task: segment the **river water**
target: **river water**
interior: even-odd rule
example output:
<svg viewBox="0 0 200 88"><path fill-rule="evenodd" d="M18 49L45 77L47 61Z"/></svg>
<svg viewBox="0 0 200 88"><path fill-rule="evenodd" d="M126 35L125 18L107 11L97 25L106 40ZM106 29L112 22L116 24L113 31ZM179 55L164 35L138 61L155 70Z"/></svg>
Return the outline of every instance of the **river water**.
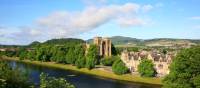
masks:
<svg viewBox="0 0 200 88"><path fill-rule="evenodd" d="M28 64L20 62L10 61L6 61L13 67L19 67L20 69L28 71L30 80L36 85L39 85L39 76L41 72L47 73L49 76L56 77L62 77L66 78L69 82L76 86L76 88L160 88L160 86L156 85L143 84L139 83L127 82L121 81L105 78L94 76L89 75L78 72L76 72L72 71L49 67L41 66L30 64Z"/></svg>

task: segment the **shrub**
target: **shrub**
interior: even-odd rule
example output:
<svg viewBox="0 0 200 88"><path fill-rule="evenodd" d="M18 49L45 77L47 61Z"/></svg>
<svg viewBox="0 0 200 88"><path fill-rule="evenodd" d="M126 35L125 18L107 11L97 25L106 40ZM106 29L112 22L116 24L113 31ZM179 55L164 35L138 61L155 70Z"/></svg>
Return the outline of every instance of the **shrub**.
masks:
<svg viewBox="0 0 200 88"><path fill-rule="evenodd" d="M147 77L151 77L155 76L156 72L154 68L154 65L152 61L148 59L142 59L142 60L138 66L138 72L139 72L141 76Z"/></svg>
<svg viewBox="0 0 200 88"><path fill-rule="evenodd" d="M66 80L62 78L60 78L48 77L48 75L43 73L41 73L40 76L40 88L76 88Z"/></svg>
<svg viewBox="0 0 200 88"><path fill-rule="evenodd" d="M112 65L116 59L119 59L119 57L115 56L111 56L113 57L108 57L101 59L101 64L105 66L112 66Z"/></svg>
<svg viewBox="0 0 200 88"><path fill-rule="evenodd" d="M112 70L115 74L120 75L128 73L128 69L129 70L121 60L122 59L117 59L113 64L112 66Z"/></svg>

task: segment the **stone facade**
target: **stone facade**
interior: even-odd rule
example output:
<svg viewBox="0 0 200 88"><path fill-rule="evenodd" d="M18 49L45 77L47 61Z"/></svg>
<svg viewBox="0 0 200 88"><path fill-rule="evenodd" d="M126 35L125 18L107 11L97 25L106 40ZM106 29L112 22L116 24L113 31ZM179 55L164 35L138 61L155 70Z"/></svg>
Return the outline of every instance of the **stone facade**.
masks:
<svg viewBox="0 0 200 88"><path fill-rule="evenodd" d="M112 55L111 51L112 53L111 48L111 40L109 38L95 37L93 43L94 41L94 45L95 44L98 46L99 50L99 55L102 56L111 56Z"/></svg>
<svg viewBox="0 0 200 88"><path fill-rule="evenodd" d="M129 52L125 51L121 53L121 59L126 65L130 70L132 72L137 72L138 65L139 65L141 60L147 58L145 59L149 59L153 61L154 65L154 67L156 71L159 74L156 76L163 76L169 73L169 66L172 61L172 59L174 55L175 54L162 54L156 51L152 51L148 52L146 51L134 52Z"/></svg>

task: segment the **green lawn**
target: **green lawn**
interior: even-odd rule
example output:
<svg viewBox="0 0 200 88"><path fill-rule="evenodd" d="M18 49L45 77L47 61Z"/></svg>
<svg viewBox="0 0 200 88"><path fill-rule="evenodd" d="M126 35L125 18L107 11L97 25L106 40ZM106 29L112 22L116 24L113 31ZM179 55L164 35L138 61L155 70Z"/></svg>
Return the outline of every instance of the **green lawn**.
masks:
<svg viewBox="0 0 200 88"><path fill-rule="evenodd" d="M45 66L57 68L68 70L71 70L80 72L92 75L94 75L102 77L114 79L119 80L125 81L136 82L140 83L155 84L162 85L161 80L161 78L153 78L141 77L138 75L124 74L126 75L115 75L114 73L107 71L96 69L89 70L85 68L79 69L74 66L66 64L60 64L52 62L42 62L38 61L22 60L22 61L17 58L12 58L4 57L5 60L14 60L20 62L31 64L43 66Z"/></svg>

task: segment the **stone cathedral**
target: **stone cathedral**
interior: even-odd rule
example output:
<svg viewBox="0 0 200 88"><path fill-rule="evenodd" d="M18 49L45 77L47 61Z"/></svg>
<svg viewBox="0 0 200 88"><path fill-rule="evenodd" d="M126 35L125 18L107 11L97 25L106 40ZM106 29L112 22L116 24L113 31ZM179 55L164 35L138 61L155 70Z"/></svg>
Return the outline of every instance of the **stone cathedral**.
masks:
<svg viewBox="0 0 200 88"><path fill-rule="evenodd" d="M111 40L109 38L95 37L93 41L95 45L96 44L98 46L99 50L99 55L104 57L107 56L111 56L112 55L111 50Z"/></svg>

